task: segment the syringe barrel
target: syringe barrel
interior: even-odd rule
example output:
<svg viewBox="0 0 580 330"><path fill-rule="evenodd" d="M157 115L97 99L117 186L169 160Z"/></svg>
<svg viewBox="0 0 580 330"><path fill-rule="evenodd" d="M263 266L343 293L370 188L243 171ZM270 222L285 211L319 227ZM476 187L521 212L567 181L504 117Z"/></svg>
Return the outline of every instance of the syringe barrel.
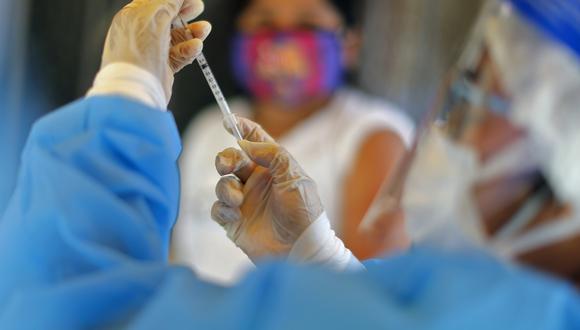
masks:
<svg viewBox="0 0 580 330"><path fill-rule="evenodd" d="M197 61L208 84L217 102L223 117L225 123L237 140L242 140L243 136L238 126L236 117L232 114L225 98L203 53L200 53L197 58ZM190 30L188 29L186 24L180 16L176 23L186 30L186 35L188 39L192 39L193 37Z"/></svg>
<svg viewBox="0 0 580 330"><path fill-rule="evenodd" d="M225 98L223 94L207 61L203 53L200 53L198 57L197 56L197 61L202 72L208 83L210 88L216 99L218 103L222 102L226 102Z"/></svg>
<svg viewBox="0 0 580 330"><path fill-rule="evenodd" d="M244 138L239 128L237 119L236 118L234 114L231 113L227 115L225 113L223 116L223 120L226 126L238 141L240 141L244 139Z"/></svg>

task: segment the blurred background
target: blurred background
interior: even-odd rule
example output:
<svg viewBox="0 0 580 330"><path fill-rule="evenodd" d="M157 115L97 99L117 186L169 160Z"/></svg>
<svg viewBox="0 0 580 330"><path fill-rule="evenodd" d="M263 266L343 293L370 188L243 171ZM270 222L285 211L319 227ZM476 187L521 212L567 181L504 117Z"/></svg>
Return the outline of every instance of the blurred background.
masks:
<svg viewBox="0 0 580 330"><path fill-rule="evenodd" d="M2 104L0 119L3 124L0 132L3 161L0 169L4 174L0 183L0 211L12 186L16 164L10 156L18 154L31 121L41 115L83 96L90 86L100 64L100 54L108 26L114 14L129 1L123 0L51 0L27 0L11 1L1 0L0 5L0 41L5 53L0 54L0 98ZM417 120L433 99L440 80L456 59L478 11L481 0L366 0L362 11L364 46L359 68L353 79L354 83L369 93L387 98ZM206 11L201 18L212 22L214 29L205 47L205 52L226 96L231 97L239 92L231 77L227 50L230 42L234 14L229 0L206 0ZM170 107L175 115L179 127L182 131L200 109L214 101L197 66L191 66L179 74L176 80L174 98Z"/></svg>

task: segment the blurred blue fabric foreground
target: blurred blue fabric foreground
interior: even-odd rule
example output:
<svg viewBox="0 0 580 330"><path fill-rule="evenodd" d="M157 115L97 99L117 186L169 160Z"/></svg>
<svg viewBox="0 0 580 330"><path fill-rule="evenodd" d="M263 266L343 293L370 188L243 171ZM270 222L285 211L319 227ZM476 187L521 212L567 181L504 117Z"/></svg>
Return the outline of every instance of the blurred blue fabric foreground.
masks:
<svg viewBox="0 0 580 330"><path fill-rule="evenodd" d="M167 265L168 238L178 209L178 170L176 162L180 152L180 141L172 115L118 97L93 97L73 104L46 117L36 124L26 145L16 193L0 223L0 263L4 265L0 282L0 329L66 329L116 327L177 329L199 327L217 329L377 328L391 329L580 329L580 299L575 290L566 284L514 266L506 266L487 256L474 252L448 254L420 247L393 259L367 263L368 272L339 274L315 268L303 268L283 263L261 265L235 288L219 287L202 282L190 270Z"/></svg>

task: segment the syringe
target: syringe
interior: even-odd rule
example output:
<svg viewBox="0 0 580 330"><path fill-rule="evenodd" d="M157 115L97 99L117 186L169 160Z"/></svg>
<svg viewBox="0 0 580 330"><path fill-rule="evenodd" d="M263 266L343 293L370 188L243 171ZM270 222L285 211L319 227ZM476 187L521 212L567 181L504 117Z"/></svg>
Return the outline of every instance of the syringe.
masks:
<svg viewBox="0 0 580 330"><path fill-rule="evenodd" d="M231 111L229 106L205 57L203 53L200 53L197 58L197 61L208 84L216 100L223 117L224 123L226 124L238 141L243 140L243 136L240 131L236 117ZM186 36L189 40L193 39L193 35L180 15L176 21L185 32Z"/></svg>

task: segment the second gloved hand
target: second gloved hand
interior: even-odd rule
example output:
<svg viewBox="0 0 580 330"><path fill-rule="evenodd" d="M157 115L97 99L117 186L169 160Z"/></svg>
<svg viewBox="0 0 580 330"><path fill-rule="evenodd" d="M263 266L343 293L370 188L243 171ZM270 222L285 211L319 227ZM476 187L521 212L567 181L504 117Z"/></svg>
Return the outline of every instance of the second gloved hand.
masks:
<svg viewBox="0 0 580 330"><path fill-rule="evenodd" d="M229 237L254 261L269 256L287 257L298 239L308 227L323 215L323 207L318 195L315 182L305 174L299 165L285 149L280 146L256 124L240 117L239 126L246 140L239 142L244 152L233 148L225 150L217 156L216 165L219 174L224 175L216 187L218 199L212 210L212 218L225 228Z"/></svg>
<svg viewBox="0 0 580 330"><path fill-rule="evenodd" d="M171 92L175 74L187 65L192 63L202 50L203 46L202 42L211 31L211 25L207 22L201 21L188 25L194 39L188 41L180 29L172 29L172 23L179 16L188 22L203 12L204 6L202 0L134 0L116 15L109 31L105 45L102 61L102 68L113 63L127 63L135 65L153 74L161 83L165 93L166 100L171 99Z"/></svg>

